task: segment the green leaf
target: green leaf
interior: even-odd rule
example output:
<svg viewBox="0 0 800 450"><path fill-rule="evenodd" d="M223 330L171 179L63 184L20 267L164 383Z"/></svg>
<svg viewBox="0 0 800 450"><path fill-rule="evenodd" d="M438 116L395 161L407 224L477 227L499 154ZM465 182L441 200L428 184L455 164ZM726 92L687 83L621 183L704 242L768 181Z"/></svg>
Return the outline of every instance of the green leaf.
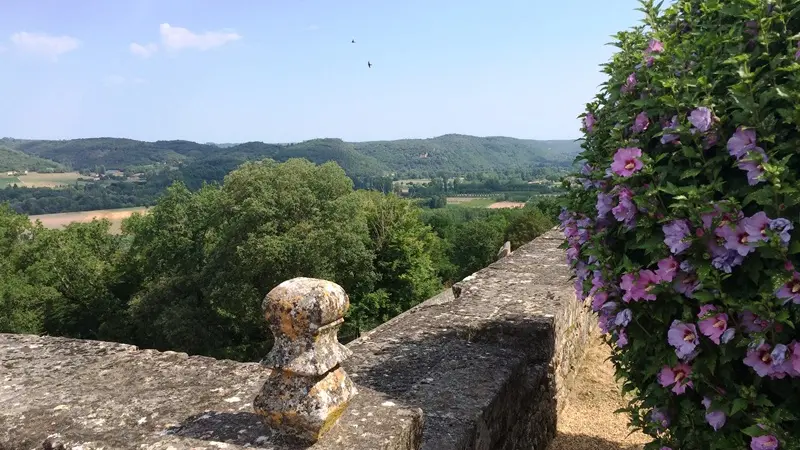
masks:
<svg viewBox="0 0 800 450"><path fill-rule="evenodd" d="M746 409L748 405L748 401L746 399L738 398L733 401L729 415L733 416L734 415L738 412L742 411Z"/></svg>

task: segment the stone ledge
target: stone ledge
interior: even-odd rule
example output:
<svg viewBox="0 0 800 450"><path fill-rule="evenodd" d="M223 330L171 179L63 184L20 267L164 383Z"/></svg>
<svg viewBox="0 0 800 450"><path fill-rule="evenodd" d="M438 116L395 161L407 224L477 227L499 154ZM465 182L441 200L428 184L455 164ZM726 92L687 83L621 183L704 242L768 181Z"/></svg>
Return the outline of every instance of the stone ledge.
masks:
<svg viewBox="0 0 800 450"><path fill-rule="evenodd" d="M58 434L58 438L67 448L98 449L141 449L255 448L276 450L309 448L302 443L290 442L271 433L252 410L252 400L271 371L256 363L241 363L176 353L141 350L129 345L38 336L0 334L0 402L4 407L0 412L0 449L42 449L42 443L48 436ZM422 411L410 408L374 390L362 389L334 429L311 449L329 450L358 448L395 449L413 448L421 433Z"/></svg>

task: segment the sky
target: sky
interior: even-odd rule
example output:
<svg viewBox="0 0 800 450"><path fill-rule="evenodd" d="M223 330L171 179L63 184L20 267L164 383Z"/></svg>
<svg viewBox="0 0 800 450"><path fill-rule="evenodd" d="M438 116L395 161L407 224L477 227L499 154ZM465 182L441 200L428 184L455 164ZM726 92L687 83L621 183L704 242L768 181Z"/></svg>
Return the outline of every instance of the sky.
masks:
<svg viewBox="0 0 800 450"><path fill-rule="evenodd" d="M351 141L433 137L449 133L541 139L573 139L579 137L579 115L606 79L598 67L612 56L611 35L640 23L637 0L394 0L0 0L0 136L35 139L66 139L88 137L123 137L150 141L180 139L202 142L232 143L249 141L294 142L321 137L336 137Z"/></svg>

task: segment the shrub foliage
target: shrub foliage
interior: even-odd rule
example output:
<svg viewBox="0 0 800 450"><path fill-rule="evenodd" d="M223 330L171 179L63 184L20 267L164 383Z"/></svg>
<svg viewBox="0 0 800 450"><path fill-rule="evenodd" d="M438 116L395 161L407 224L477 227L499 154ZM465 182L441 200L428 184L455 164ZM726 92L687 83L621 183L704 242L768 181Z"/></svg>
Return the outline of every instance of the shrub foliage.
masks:
<svg viewBox="0 0 800 450"><path fill-rule="evenodd" d="M610 77L582 117L585 138L580 159L587 164L570 181L569 207L562 212L568 259L574 269L579 298L588 299L610 346L617 374L632 399L626 410L633 426L655 438L647 449L800 449L800 341L796 327L800 322L800 271L797 267L800 239L794 227L800 218L799 161L800 87L800 0L679 0L666 7L643 1L644 25L615 36L619 50L603 70Z"/></svg>

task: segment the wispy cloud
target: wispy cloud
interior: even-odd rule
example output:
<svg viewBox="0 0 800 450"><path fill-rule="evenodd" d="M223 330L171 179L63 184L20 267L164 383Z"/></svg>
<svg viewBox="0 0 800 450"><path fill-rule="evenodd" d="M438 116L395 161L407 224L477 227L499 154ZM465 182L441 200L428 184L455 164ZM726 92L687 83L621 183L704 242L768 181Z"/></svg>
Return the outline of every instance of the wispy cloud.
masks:
<svg viewBox="0 0 800 450"><path fill-rule="evenodd" d="M158 45L154 43L143 45L136 43L131 43L129 47L130 52L135 55L144 58L148 58L158 51Z"/></svg>
<svg viewBox="0 0 800 450"><path fill-rule="evenodd" d="M146 80L138 77L127 77L117 74L107 76L103 80L103 84L108 87L128 85L138 85L146 83Z"/></svg>
<svg viewBox="0 0 800 450"><path fill-rule="evenodd" d="M61 55L78 49L81 43L78 39L70 36L55 36L43 33L18 32L11 35L10 39L15 48L23 52L49 58L55 60Z"/></svg>
<svg viewBox="0 0 800 450"><path fill-rule="evenodd" d="M191 31L185 28L172 26L167 23L160 24L160 32L162 44L165 49L172 50L194 49L203 51L219 47L234 41L240 40L243 36L231 31L211 31L198 34Z"/></svg>

